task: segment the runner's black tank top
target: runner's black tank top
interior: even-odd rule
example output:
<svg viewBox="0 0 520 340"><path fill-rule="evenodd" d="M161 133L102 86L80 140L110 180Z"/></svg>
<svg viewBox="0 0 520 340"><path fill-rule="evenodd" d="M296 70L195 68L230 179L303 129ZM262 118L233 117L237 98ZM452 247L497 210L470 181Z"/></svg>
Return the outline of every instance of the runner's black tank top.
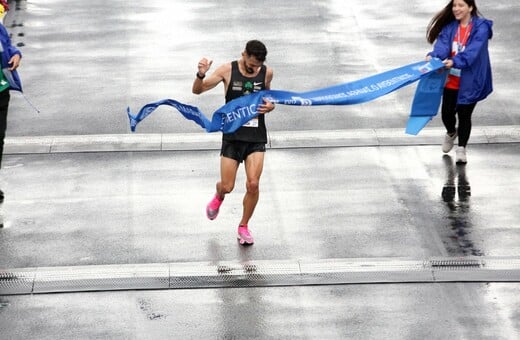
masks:
<svg viewBox="0 0 520 340"><path fill-rule="evenodd" d="M257 92L265 89L266 66L262 65L258 74L254 77L246 77L240 73L237 60L232 62L231 79L226 94L226 103L241 96L247 95L253 92ZM223 140L230 141L242 141L260 143L267 143L267 135L265 123L265 114L260 114L257 118L253 119L241 127L233 133L227 134L223 134Z"/></svg>

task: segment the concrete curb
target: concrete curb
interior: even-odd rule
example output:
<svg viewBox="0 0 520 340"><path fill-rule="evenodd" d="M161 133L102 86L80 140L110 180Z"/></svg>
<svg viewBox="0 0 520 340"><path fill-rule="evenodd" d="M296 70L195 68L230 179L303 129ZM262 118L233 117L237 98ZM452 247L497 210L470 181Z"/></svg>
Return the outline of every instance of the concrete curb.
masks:
<svg viewBox="0 0 520 340"><path fill-rule="evenodd" d="M227 261L216 263L205 262L129 264L56 267L24 268L0 270L0 295L10 295L52 293L148 289L168 289L287 286L376 283L408 283L459 282L520 282L520 259L516 257L464 257L458 258L440 257L426 259L376 258L301 260L287 260L249 261L245 262Z"/></svg>
<svg viewBox="0 0 520 340"><path fill-rule="evenodd" d="M116 134L92 135L37 136L6 137L5 141L4 154L37 154L87 152L120 152L143 151L175 151L216 150L220 149L221 133L210 134L206 133L177 133L175 134ZM441 145L444 132L444 128L430 128L424 130L417 136L406 135L402 129L375 129L329 130L285 131L274 131L269 133L269 142L267 147L274 149L297 148L330 147L394 146L417 145ZM520 126L516 125L508 126L489 126L472 128L471 144L516 143L520 143Z"/></svg>

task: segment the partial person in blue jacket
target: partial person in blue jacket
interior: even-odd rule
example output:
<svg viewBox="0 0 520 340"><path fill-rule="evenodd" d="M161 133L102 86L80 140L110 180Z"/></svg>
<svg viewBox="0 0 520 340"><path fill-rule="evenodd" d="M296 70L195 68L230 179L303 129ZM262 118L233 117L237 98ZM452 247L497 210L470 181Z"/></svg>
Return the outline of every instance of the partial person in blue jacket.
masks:
<svg viewBox="0 0 520 340"><path fill-rule="evenodd" d="M5 27L0 22L0 51L2 72L0 72L0 169L1 167L5 135L7 126L7 118L10 95L9 91L12 89L21 91L21 84L18 76L16 70L20 64L20 61L22 56L20 51L12 45L9 35ZM9 8L5 0L0 0L0 18L2 19ZM4 193L0 188L0 202L4 200Z"/></svg>
<svg viewBox="0 0 520 340"><path fill-rule="evenodd" d="M492 37L492 21L482 17L474 0L451 0L441 11L434 16L427 28L427 41L433 45L433 50L427 54L426 61L434 57L441 59L446 66L450 70L443 94L443 99L441 111L443 123L447 131L442 147L442 152L447 153L453 148L455 140L458 136L458 147L456 151L456 162L464 164L467 162L466 148L471 133L472 123L471 117L477 103L487 97L493 91L490 59L488 49L488 42Z"/></svg>

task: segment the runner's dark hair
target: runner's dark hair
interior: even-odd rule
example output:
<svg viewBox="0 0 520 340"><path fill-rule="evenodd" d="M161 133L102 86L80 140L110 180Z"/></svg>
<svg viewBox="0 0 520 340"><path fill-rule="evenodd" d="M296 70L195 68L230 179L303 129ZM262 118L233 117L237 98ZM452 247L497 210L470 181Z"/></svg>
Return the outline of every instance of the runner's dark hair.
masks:
<svg viewBox="0 0 520 340"><path fill-rule="evenodd" d="M254 56L258 61L263 62L264 62L266 58L267 52L266 46L261 42L257 40L251 40L247 42L245 50L248 56Z"/></svg>

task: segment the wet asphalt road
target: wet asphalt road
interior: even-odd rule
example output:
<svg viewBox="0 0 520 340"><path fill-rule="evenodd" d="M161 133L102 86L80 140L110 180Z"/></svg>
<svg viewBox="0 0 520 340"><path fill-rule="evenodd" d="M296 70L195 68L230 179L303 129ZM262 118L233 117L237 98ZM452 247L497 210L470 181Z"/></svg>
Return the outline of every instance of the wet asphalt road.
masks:
<svg viewBox="0 0 520 340"><path fill-rule="evenodd" d="M190 290L107 292L1 297L0 302L3 334L9 339L197 339L382 339L516 339L519 331L518 310L520 291L517 285L498 283L469 284L414 284L358 285Z"/></svg>
<svg viewBox="0 0 520 340"><path fill-rule="evenodd" d="M395 144L382 146L362 142L340 147L314 147L339 131L349 130L355 135L369 134L371 129L404 129L414 89L413 85L370 103L346 107L280 107L268 117L269 130L286 134L286 146L268 150L261 186L261 198L251 225L257 242L253 247L241 248L235 240L235 226L240 216L244 174L240 170L235 191L226 200L218 220L208 222L203 212L218 176L218 151L194 147L200 128L169 110L162 109L138 126L139 138L190 137L183 151L140 151L137 144L123 152L110 151L112 140L130 134L125 110L162 98L173 98L199 107L208 114L223 104L223 88L197 97L190 92L199 57L208 56L217 65L239 57L247 39L261 38L269 49L268 64L275 69L274 89L304 91L353 80L420 60L430 48L424 38L427 21L446 1L303 1L299 2L183 1L151 0L130 5L125 1L91 1L38 0L14 2L5 23L25 57L20 70L26 95L41 112L37 114L19 93L12 95L7 134L10 138L0 180L7 199L0 206L0 269L134 264L254 261L401 258L419 259L515 258L520 257L519 165L520 92L516 86L520 47L511 40L517 33L520 4L507 1L479 2L481 12L495 21L495 36L490 46L496 91L476 108L473 121L476 127L509 126L512 133L485 141L476 132L468 149L469 165L453 165L454 153L444 157L435 141L410 143L406 136L394 137ZM512 339L520 337L520 285L498 276L491 282L412 283L200 289L106 291L59 294L0 295L0 337L8 339L163 339L167 338L240 339L345 339L352 338L375 339ZM40 142L32 137L63 136L53 153L37 151ZM85 135L98 135L105 152L93 152L81 142ZM439 116L420 135L443 138ZM309 131L305 140L294 137L301 131Z"/></svg>
<svg viewBox="0 0 520 340"><path fill-rule="evenodd" d="M151 0L129 4L125 1L19 1L21 10L10 13L5 22L12 33L14 43L23 44L23 64L20 69L26 95L42 113L36 114L21 96L13 95L7 135L17 136L87 134L129 134L128 120L125 114L128 105L136 112L143 104L169 97L199 107L208 115L224 103L222 86L200 97L190 93L198 60L205 55L214 60L214 67L239 57L248 39L257 38L265 42L269 51L267 62L275 71L272 89L306 91L359 79L380 72L422 60L431 47L425 40L426 25L434 13L444 5L444 1L307 1L292 3L269 0L245 4L241 1L179 1ZM519 4L501 0L481 4L480 11L495 22L495 34L490 46L496 92L487 100L478 105L474 115L476 125L520 125L520 93L516 81L519 77L519 47L510 40L517 35ZM407 119L414 85L367 104L343 107L279 107L268 119L269 128L274 131L321 129L388 128L403 127ZM164 107L139 127L139 133L201 132L200 128ZM440 119L435 119L430 126L442 126Z"/></svg>
<svg viewBox="0 0 520 340"><path fill-rule="evenodd" d="M4 171L8 198L3 205L4 226L0 255L6 268L86 265L124 263L183 262L221 260L269 260L392 257L425 258L435 256L517 256L520 251L520 237L518 199L520 157L517 144L474 145L469 155L471 163L466 166L454 165L454 154L442 156L438 146L285 149L268 151L262 179L261 199L250 224L258 244L245 250L235 243L235 228L240 218L245 179L243 170L238 173L236 189L227 197L218 220L208 221L205 215L205 205L212 195L218 174L219 161L214 151L98 153L65 153L34 155L12 155L7 159ZM492 164L487 160L490 154L495 155Z"/></svg>
<svg viewBox="0 0 520 340"><path fill-rule="evenodd" d="M238 245L234 232L239 217L244 178L240 172L236 191L228 197L217 220L207 221L203 207L211 195L218 164L214 151L22 154L8 156L5 170L8 198L1 207L5 227L0 229L1 257L5 268L20 268L64 266L72 270L79 265L178 263L237 261L241 262L344 258L427 259L433 257L462 260L473 257L517 258L520 251L520 217L518 213L519 157L517 143L473 145L471 149L471 163L465 166L454 166L452 155L442 156L438 146L405 146L286 149L268 150L262 185L262 197L251 226L256 238L255 246L245 248ZM252 338L265 339L290 337L303 339L390 338L473 338L512 339L520 329L517 307L520 287L518 282L499 282L507 278L507 273L485 282L414 283L308 286L229 288L86 292L61 294L11 295L0 296L0 322L7 338L85 338L137 339L190 338L230 339Z"/></svg>

